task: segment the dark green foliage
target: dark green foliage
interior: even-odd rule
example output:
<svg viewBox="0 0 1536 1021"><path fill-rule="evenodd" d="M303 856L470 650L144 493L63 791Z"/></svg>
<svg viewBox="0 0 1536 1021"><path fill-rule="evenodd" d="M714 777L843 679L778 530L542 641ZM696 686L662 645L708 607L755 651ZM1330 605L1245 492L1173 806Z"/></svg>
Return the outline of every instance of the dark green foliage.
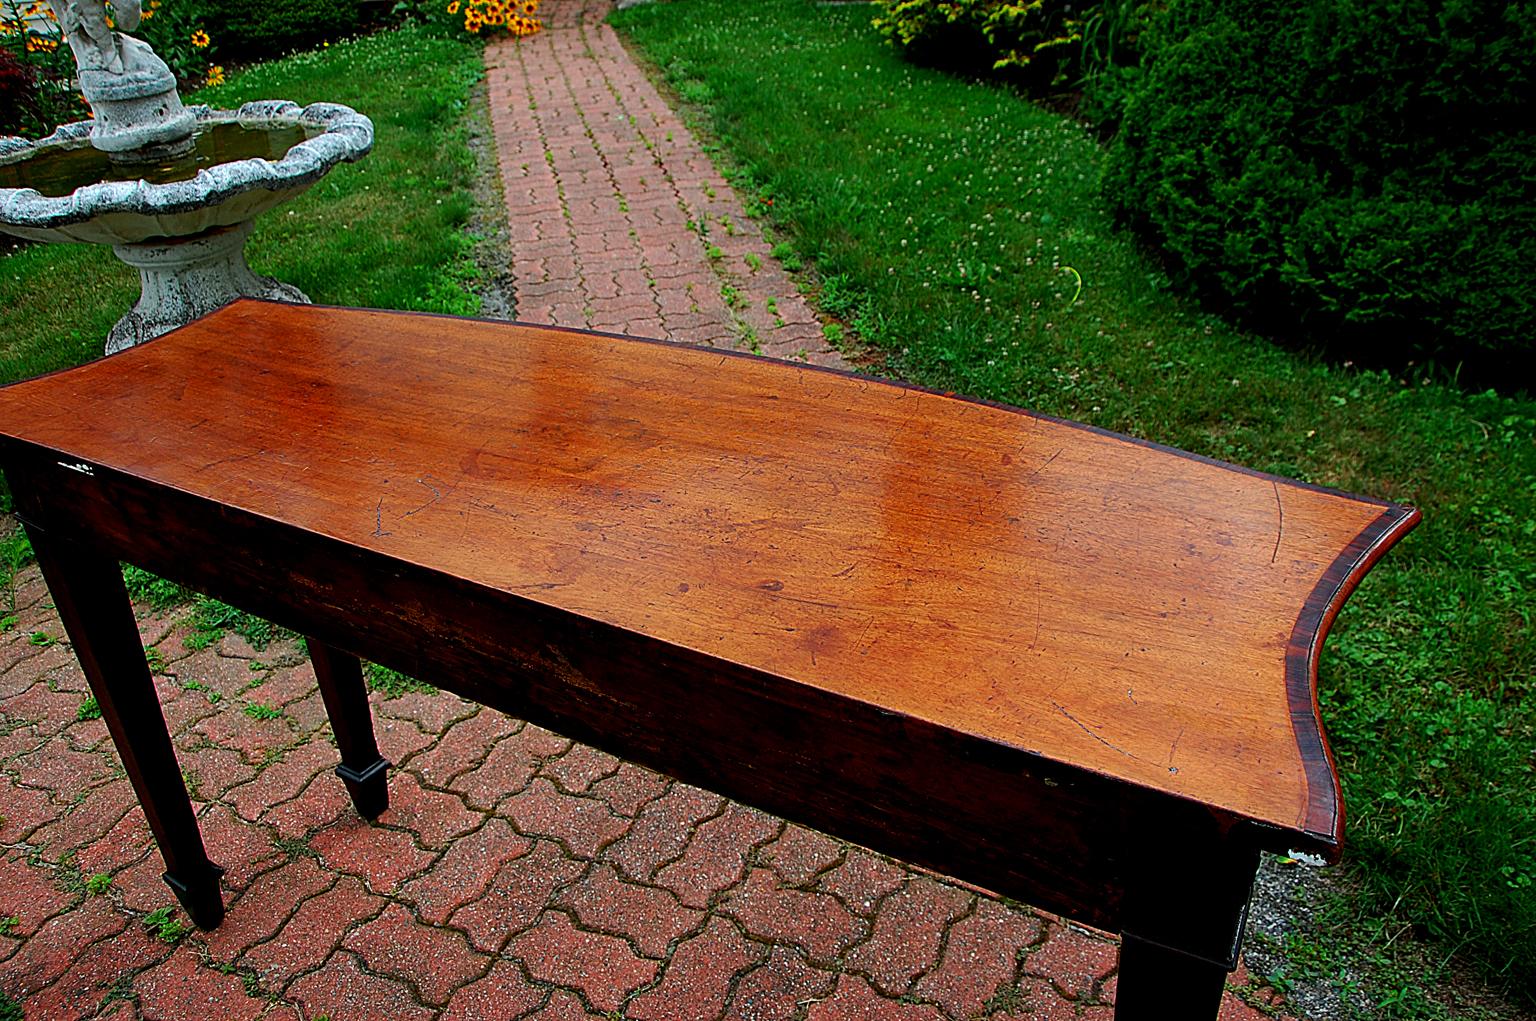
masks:
<svg viewBox="0 0 1536 1021"><path fill-rule="evenodd" d="M1536 258L1536 141L1527 103L1536 88L1536 3L1483 0L1323 0L1307 9L1268 0L1182 0L1171 8L1149 41L1146 70L1134 87L1104 175L1106 194L1119 213L1161 251L1174 278L1269 332L1330 344L1340 356L1393 361L1429 356L1451 366L1467 360L1484 373L1531 365L1536 348L1536 310L1530 285Z"/></svg>
<svg viewBox="0 0 1536 1021"><path fill-rule="evenodd" d="M991 77L1038 95L1076 89L1090 81L1097 83L1096 96L1118 96L1122 77L1139 62L1139 40L1144 22L1164 0L1043 0L877 0L874 26L913 62L969 76Z"/></svg>
<svg viewBox="0 0 1536 1021"><path fill-rule="evenodd" d="M21 131L30 116L35 116L39 105L36 76L20 59L8 50L0 48L0 133L16 133Z"/></svg>
<svg viewBox="0 0 1536 1021"><path fill-rule="evenodd" d="M372 25L388 8L377 3L367 3L362 0L268 0L255 4L236 0L202 0L200 7L209 32L219 47L221 56L238 60L267 59L296 49L338 40Z"/></svg>
<svg viewBox="0 0 1536 1021"><path fill-rule="evenodd" d="M122 568L126 588L133 602L147 605L155 611L163 611L182 604L194 596L193 592L178 584L167 580L135 566L124 564Z"/></svg>
<svg viewBox="0 0 1536 1021"><path fill-rule="evenodd" d="M993 73L1040 91L1076 76L1081 22L1072 15L1072 5L1062 0L879 0L874 26L916 62L966 74Z"/></svg>

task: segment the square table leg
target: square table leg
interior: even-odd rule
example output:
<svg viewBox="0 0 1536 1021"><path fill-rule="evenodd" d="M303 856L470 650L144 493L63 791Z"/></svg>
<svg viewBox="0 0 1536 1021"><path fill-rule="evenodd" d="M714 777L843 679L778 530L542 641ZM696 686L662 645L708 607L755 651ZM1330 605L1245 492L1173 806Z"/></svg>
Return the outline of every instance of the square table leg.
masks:
<svg viewBox="0 0 1536 1021"><path fill-rule="evenodd" d="M26 531L57 609L167 866L163 877L193 921L202 930L216 927L225 914L218 880L224 870L209 860L160 706L119 564L30 522Z"/></svg>
<svg viewBox="0 0 1536 1021"><path fill-rule="evenodd" d="M387 771L391 764L381 755L376 742L366 690L358 658L307 636L307 644L322 696L337 742L342 761L335 771L344 782L355 807L360 815L370 820L378 817L388 806Z"/></svg>

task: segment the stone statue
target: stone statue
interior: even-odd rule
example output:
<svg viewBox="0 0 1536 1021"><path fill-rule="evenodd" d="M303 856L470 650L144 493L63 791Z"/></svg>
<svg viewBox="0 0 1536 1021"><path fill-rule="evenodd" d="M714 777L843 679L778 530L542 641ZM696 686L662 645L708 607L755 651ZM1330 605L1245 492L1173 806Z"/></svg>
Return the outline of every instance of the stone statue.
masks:
<svg viewBox="0 0 1536 1021"><path fill-rule="evenodd" d="M48 0L79 68L80 87L93 111L95 123L90 136L92 144L118 160L129 162L154 162L186 154L191 150L195 119L181 104L174 75L146 43L123 33L137 29L142 15L141 0L125 0L114 6L117 16L117 30L108 24L105 0Z"/></svg>

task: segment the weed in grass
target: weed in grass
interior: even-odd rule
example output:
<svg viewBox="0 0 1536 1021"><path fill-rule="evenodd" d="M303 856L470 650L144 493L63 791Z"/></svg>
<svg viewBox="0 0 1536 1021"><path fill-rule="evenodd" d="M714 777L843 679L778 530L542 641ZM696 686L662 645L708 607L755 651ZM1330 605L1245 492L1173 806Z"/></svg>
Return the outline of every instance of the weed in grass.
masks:
<svg viewBox="0 0 1536 1021"><path fill-rule="evenodd" d="M376 663L366 663L364 672L366 683L371 690L378 692L388 698L396 698L409 693L435 694L437 689L433 686Z"/></svg>
<svg viewBox="0 0 1536 1021"><path fill-rule="evenodd" d="M105 893L112 884L112 875L105 873L96 873L85 879L85 889L88 894L93 896Z"/></svg>
<svg viewBox="0 0 1536 1021"><path fill-rule="evenodd" d="M823 325L822 330L823 336L831 347L836 348L843 343L845 336L843 327L837 323L828 323Z"/></svg>
<svg viewBox="0 0 1536 1021"><path fill-rule="evenodd" d="M276 627L265 620L206 596L199 596L194 604L190 622L192 631L184 640L186 647L193 651L198 651L211 645L223 638L226 633L232 632L245 638L255 649L263 649L272 641L280 637L291 637L292 633Z"/></svg>
<svg viewBox="0 0 1536 1021"><path fill-rule="evenodd" d="M4 587L6 595L6 609L15 610L17 576L20 570L32 558L32 550L29 539L24 529L14 526L11 531L0 538L0 584Z"/></svg>
<svg viewBox="0 0 1536 1021"><path fill-rule="evenodd" d="M798 272L803 268L803 264L799 256L789 242L785 241L774 245L770 252L771 256L779 261L786 271L792 273Z"/></svg>
<svg viewBox="0 0 1536 1021"><path fill-rule="evenodd" d="M148 913L139 921L152 937L168 944L174 944L180 941L187 931L186 926L180 920L173 917L174 909L167 906Z"/></svg>
<svg viewBox="0 0 1536 1021"><path fill-rule="evenodd" d="M201 801L201 777L195 770L182 768L180 772L181 778L190 798L196 801Z"/></svg>
<svg viewBox="0 0 1536 1021"><path fill-rule="evenodd" d="M76 716L77 721L85 721L98 719L102 718L102 711L98 702L94 696L89 696L77 707Z"/></svg>
<svg viewBox="0 0 1536 1021"><path fill-rule="evenodd" d="M137 604L146 604L155 611L163 611L183 604L191 598L193 593L184 587L132 565L124 564L122 568L125 586L131 599Z"/></svg>
<svg viewBox="0 0 1536 1021"><path fill-rule="evenodd" d="M744 348L754 354L761 355L762 351L761 343L754 327L746 323L738 324L739 334L737 348Z"/></svg>
<svg viewBox="0 0 1536 1021"><path fill-rule="evenodd" d="M303 838L279 838L274 841L274 846L292 860L303 858L319 859L319 854Z"/></svg>

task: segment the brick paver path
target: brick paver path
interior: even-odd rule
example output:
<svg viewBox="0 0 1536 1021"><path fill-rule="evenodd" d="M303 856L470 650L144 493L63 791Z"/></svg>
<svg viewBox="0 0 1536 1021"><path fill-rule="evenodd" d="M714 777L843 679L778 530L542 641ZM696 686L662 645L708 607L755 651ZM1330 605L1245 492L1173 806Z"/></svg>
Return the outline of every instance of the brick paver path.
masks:
<svg viewBox="0 0 1536 1021"><path fill-rule="evenodd" d="M612 29L601 23L608 0L546 0L546 30L522 42L502 41L487 47L488 90L509 221L517 319L748 350L829 365L844 364L824 339L821 323L763 241L761 229L691 135L624 50Z"/></svg>
<svg viewBox="0 0 1536 1021"><path fill-rule="evenodd" d="M141 612L140 626L158 672L157 685L213 857L226 866L227 920L212 934L155 929L153 913L175 904L159 877L163 868L102 722L83 710L87 690L35 566L21 572L14 618L0 640L0 987L30 1018L185 1019L540 1019L903 1021L1111 1018L1115 943L663 777L445 693L372 697L381 747L395 764L389 809L375 826L359 821L331 770L336 760L312 671L291 639L257 650L235 636L193 651L184 615ZM522 318L735 345L752 324L763 351L829 362L814 317L764 252L755 272L744 256L763 247L728 189L587 4L549 7L556 26L530 41L489 51ZM723 257L712 262L686 222L706 216L744 226L735 236L710 228ZM1229 994L1225 1021L1256 1021L1261 1015ZM747 297L739 309L719 300L722 281ZM765 320L771 295L784 325ZM103 892L86 880L111 876Z"/></svg>

